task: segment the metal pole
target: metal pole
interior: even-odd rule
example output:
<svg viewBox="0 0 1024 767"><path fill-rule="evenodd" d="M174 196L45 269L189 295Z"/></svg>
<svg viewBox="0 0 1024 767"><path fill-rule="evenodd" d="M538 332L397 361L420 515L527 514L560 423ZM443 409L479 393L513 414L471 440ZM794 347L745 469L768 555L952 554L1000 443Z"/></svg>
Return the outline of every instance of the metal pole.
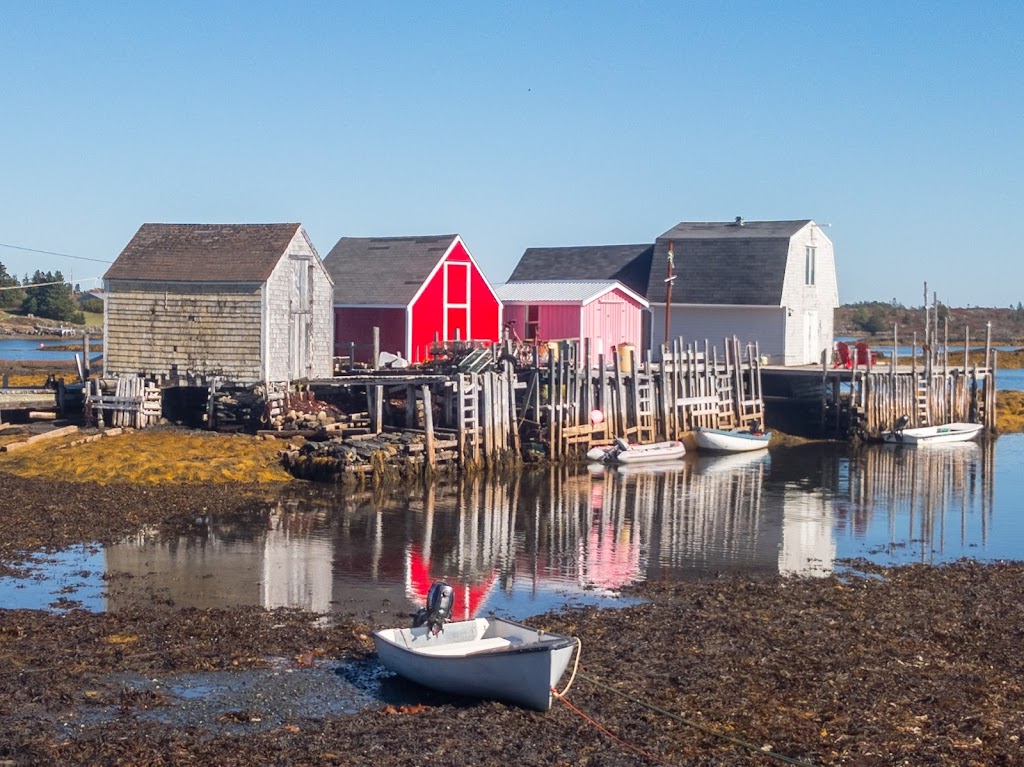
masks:
<svg viewBox="0 0 1024 767"><path fill-rule="evenodd" d="M670 329L671 299L672 287L674 279L673 270L674 248L674 241L670 240L668 246L666 288L665 330L663 348L666 352L669 347ZM667 355L663 354L663 359Z"/></svg>

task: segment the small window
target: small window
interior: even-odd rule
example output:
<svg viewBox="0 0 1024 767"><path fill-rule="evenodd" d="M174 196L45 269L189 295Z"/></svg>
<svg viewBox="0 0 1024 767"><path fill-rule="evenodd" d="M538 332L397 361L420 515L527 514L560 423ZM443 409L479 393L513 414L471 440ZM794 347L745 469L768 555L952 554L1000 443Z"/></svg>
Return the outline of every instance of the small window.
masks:
<svg viewBox="0 0 1024 767"><path fill-rule="evenodd" d="M805 284L810 285L815 285L816 260L816 247L812 246L806 246L805 263Z"/></svg>

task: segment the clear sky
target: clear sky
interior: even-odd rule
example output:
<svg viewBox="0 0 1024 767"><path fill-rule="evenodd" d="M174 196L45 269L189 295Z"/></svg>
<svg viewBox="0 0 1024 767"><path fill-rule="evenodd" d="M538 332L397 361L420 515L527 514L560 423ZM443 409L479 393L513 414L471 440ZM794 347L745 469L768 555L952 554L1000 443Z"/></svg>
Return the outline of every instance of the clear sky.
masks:
<svg viewBox="0 0 1024 767"><path fill-rule="evenodd" d="M628 2L199 2L0 2L0 243L78 256L72 259L0 247L0 260L12 274L59 269L88 289L107 265L82 259L113 260L143 222L302 222L322 256L342 237L460 233L492 283L504 282L526 247L650 242L679 222L814 218L835 243L841 303L878 299L920 305L924 282L949 306L1009 306L1024 300L1022 240L1010 224L1020 220L1024 167L1024 3L1018 2Z"/></svg>

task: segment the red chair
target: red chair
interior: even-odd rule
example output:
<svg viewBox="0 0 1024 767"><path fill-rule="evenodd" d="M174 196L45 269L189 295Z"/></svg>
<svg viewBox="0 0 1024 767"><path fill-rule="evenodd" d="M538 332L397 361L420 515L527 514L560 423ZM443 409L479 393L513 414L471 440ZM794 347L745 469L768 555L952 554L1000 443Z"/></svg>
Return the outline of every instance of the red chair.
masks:
<svg viewBox="0 0 1024 767"><path fill-rule="evenodd" d="M877 360L877 352L870 351L866 342L860 341L855 346L855 365L874 366Z"/></svg>
<svg viewBox="0 0 1024 767"><path fill-rule="evenodd" d="M848 344L841 341L836 344L836 357L834 361L833 367L836 368L842 367L847 368L851 368L853 365Z"/></svg>

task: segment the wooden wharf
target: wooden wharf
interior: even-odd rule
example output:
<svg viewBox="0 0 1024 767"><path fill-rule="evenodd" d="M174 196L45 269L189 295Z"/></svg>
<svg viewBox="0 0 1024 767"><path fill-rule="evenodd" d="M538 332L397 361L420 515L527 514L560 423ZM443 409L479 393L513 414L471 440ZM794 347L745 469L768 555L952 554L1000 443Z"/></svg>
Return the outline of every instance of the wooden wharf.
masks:
<svg viewBox="0 0 1024 767"><path fill-rule="evenodd" d="M640 443L682 438L697 426L728 428L765 420L760 384L761 361L755 345L742 346L736 339L727 340L723 355L706 343L702 346L686 345L679 338L660 362L653 362L649 353L640 359L633 348L615 349L610 355L592 354L588 346L569 342L547 346L507 345L471 352L437 372L409 369L344 372L345 365L335 366L341 372L331 379L311 381L307 384L319 399L329 402L338 399L342 391L350 402L354 391L365 390L368 434L399 430L423 433L427 446L424 464L436 468L432 441L454 438L459 468L497 467L537 459L559 462L579 460L592 446L612 444L617 437Z"/></svg>
<svg viewBox="0 0 1024 767"><path fill-rule="evenodd" d="M640 443L686 438L697 426L726 429L755 423L810 437L875 439L905 413L915 426L972 420L994 431L996 354L987 342L983 364L973 364L965 351L960 367L948 351L914 354L901 362L896 356L878 361L872 356L849 367L835 367L830 359L816 366L769 366L754 345L727 338L719 346L676 339L653 360L651 350L641 354L625 344L606 354L576 340L545 344L510 343L482 347L469 342L452 342L434 362L418 367L369 369L336 360L334 377L287 382L239 384L218 380L150 381L139 377L89 378L87 368L80 371L86 425L144 428L168 417L168 402L200 411L190 420L211 429L279 435L301 434L324 444L348 439L363 454L376 449L419 471L470 470L542 460L558 463L579 460L591 447L612 444L617 437ZM346 453L347 471L366 474L370 469L353 463ZM325 414L323 406L336 404L334 414ZM781 417L798 411L798 419Z"/></svg>
<svg viewBox="0 0 1024 767"><path fill-rule="evenodd" d="M791 367L767 366L762 371L770 423L779 423L782 410L796 411L800 416L786 420L786 428L815 437L876 440L902 416L907 415L912 426L929 426L957 422L982 423L990 433L996 427L996 376L998 352L993 349L984 355L989 364L970 364L965 353L962 366L952 365L948 354L916 356L901 364L896 356L876 362L870 360L850 367L808 366Z"/></svg>

